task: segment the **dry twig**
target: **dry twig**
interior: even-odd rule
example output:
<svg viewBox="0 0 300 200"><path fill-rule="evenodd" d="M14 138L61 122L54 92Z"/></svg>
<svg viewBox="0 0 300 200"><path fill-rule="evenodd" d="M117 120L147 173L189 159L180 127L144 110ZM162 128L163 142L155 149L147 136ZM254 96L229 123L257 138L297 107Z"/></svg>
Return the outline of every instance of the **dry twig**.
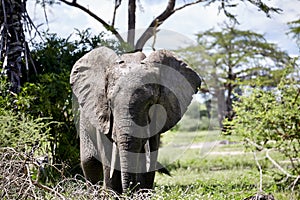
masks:
<svg viewBox="0 0 300 200"><path fill-rule="evenodd" d="M131 195L119 195L113 191L104 189L101 184L93 185L85 180L82 176L78 175L73 178L66 178L62 176L62 180L58 182L54 187L43 184L39 181L39 176L41 165L38 164L37 159L32 152L28 154L21 152L19 152L12 148L0 148L0 197L3 199L43 199L50 197L56 199L120 199L124 200L135 199L150 199L153 194L153 190L144 190ZM59 171L54 165L46 164L54 169ZM36 178L32 178L35 172Z"/></svg>

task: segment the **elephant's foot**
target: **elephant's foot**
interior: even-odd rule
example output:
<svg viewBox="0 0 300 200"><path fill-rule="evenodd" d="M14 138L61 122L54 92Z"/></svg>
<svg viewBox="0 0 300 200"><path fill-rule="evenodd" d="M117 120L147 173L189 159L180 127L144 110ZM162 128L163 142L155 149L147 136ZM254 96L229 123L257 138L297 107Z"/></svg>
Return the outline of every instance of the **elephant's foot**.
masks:
<svg viewBox="0 0 300 200"><path fill-rule="evenodd" d="M153 185L155 176L155 171L151 171L153 172L141 173L137 175L138 179L139 183L140 181L141 187L141 188L146 189L153 189Z"/></svg>
<svg viewBox="0 0 300 200"><path fill-rule="evenodd" d="M115 169L113 172L112 176L110 176L110 171L111 171L110 167L106 166L104 166L104 188L106 189L110 189L120 194L122 194L121 174L121 172L120 171Z"/></svg>

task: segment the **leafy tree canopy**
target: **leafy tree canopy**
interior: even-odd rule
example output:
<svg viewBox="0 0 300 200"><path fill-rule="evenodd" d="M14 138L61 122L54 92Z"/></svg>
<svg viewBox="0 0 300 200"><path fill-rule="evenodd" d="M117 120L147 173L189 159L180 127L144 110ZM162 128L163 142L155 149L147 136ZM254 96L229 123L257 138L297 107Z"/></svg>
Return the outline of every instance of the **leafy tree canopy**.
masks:
<svg viewBox="0 0 300 200"><path fill-rule="evenodd" d="M210 30L197 34L197 45L188 47L184 49L180 50L181 55L188 61L191 66L201 74L207 85L207 88L203 88L203 92L208 92L217 98L220 124L224 117L232 118L233 114L232 107L232 101L234 97L234 92L240 92L240 88L246 86L255 87L253 86L269 87L276 86L283 75L283 71L287 63L291 61L287 53L282 51L274 44L267 42L263 35L247 30L237 30L234 25L225 24L220 31Z"/></svg>
<svg viewBox="0 0 300 200"><path fill-rule="evenodd" d="M287 24L290 26L290 30L289 34L291 34L292 35L294 39L296 39L299 49L300 47L300 19L294 21L292 21Z"/></svg>

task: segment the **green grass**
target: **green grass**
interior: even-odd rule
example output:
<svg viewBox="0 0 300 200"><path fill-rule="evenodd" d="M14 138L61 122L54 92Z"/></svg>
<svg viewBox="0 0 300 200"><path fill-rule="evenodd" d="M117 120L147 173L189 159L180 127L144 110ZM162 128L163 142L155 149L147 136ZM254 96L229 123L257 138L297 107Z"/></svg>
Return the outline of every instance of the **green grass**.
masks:
<svg viewBox="0 0 300 200"><path fill-rule="evenodd" d="M205 200L210 199L222 200L233 199L243 199L252 195L256 194L259 190L260 177L256 162L252 153L245 151L241 138L237 136L223 136L217 131L205 131L201 132L169 132L164 135L162 139L162 147L159 153L159 161L167 167L171 172L171 177L165 175L157 174L155 181L156 186L154 199L201 199ZM271 175L267 173L267 169L273 169L272 164L265 159L265 152L261 152L256 155L263 170L263 192L266 194L272 193L276 200L283 200L300 199L299 193L293 195L290 191L278 186ZM190 149L186 147L204 143L207 144L207 148L198 148ZM234 142L228 145L216 145L215 140L220 141L224 140ZM281 155L273 153L272 157L280 159Z"/></svg>

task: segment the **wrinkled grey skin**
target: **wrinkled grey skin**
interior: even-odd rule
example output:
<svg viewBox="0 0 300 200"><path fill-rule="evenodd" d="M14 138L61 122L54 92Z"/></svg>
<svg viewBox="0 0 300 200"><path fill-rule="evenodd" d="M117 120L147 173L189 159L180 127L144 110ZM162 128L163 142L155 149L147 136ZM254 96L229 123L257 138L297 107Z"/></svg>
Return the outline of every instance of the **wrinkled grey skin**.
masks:
<svg viewBox="0 0 300 200"><path fill-rule="evenodd" d="M121 193L129 189L152 188L157 167L157 155L159 144L160 134L172 128L181 118L192 100L192 96L200 85L200 77L182 61L178 59L170 52L165 50L155 51L147 57L141 52L126 54L119 57L112 50L105 47L101 47L91 51L77 61L72 70L70 81L75 98L78 103L79 117L79 124L81 164L86 178L93 183L100 181L103 171L104 187L109 188Z"/></svg>

